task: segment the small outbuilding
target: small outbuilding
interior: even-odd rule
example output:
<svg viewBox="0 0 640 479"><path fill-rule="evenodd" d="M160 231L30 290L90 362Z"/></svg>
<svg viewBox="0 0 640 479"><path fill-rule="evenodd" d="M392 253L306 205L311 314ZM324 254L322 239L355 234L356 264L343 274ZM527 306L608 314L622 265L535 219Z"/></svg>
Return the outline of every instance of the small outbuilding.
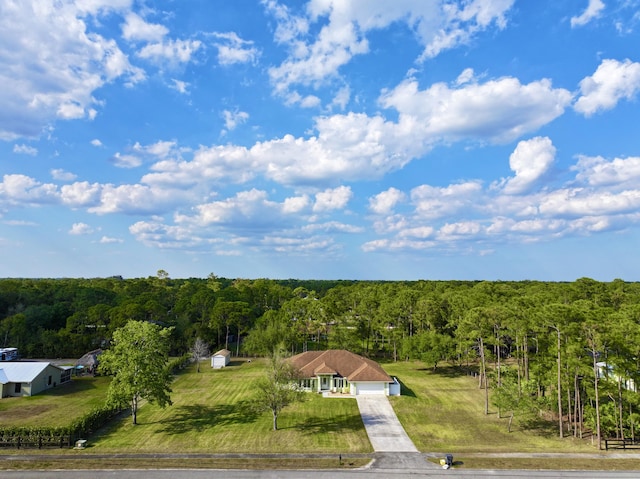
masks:
<svg viewBox="0 0 640 479"><path fill-rule="evenodd" d="M53 387L69 382L71 378L72 367L60 367L48 362L35 362L13 362L5 363L0 366L0 382L2 397L13 396L18 397L27 396L31 396Z"/></svg>
<svg viewBox="0 0 640 479"><path fill-rule="evenodd" d="M215 353L211 358L211 367L215 369L223 368L227 366L230 362L231 352L226 349L222 349Z"/></svg>
<svg viewBox="0 0 640 479"><path fill-rule="evenodd" d="M76 374L95 374L97 370L99 363L99 356L103 353L102 349L97 349L84 354L80 359L76 361Z"/></svg>

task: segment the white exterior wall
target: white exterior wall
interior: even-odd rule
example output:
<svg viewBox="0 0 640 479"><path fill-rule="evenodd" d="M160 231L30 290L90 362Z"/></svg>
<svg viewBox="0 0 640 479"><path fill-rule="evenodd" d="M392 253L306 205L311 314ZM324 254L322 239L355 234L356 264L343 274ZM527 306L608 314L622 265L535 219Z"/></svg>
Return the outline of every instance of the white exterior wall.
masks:
<svg viewBox="0 0 640 479"><path fill-rule="evenodd" d="M389 395L392 396L397 396L401 395L401 388L400 384L397 379L397 378L394 377L394 382L389 384Z"/></svg>
<svg viewBox="0 0 640 479"><path fill-rule="evenodd" d="M211 362L211 366L216 369L225 367L229 362L229 356L227 356L217 355L212 357Z"/></svg>

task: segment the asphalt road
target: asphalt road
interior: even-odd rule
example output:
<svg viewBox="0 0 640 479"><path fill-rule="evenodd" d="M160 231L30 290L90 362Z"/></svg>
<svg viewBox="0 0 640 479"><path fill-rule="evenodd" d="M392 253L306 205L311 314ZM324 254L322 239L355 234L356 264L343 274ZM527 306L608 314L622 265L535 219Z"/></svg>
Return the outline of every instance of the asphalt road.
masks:
<svg viewBox="0 0 640 479"><path fill-rule="evenodd" d="M526 478L565 479L569 478L594 479L638 479L639 471L558 471L506 470L457 470L453 469L405 470L380 469L372 467L364 469L346 471L340 470L307 471L293 470L280 471L204 470L136 470L46 471L0 471L0 478L5 479L148 479L209 479L213 478L238 479L263 479L267 478L288 479L350 479L387 478L398 479L435 478L461 479L490 477L511 478Z"/></svg>

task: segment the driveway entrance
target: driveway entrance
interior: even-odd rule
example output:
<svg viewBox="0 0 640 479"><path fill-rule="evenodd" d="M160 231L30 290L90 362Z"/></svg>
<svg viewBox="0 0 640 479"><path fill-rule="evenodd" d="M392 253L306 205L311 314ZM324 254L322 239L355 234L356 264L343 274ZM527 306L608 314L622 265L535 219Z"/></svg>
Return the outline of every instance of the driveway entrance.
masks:
<svg viewBox="0 0 640 479"><path fill-rule="evenodd" d="M358 395L356 397L361 416L368 435L375 452L419 452L408 436L399 421L387 397L382 395Z"/></svg>

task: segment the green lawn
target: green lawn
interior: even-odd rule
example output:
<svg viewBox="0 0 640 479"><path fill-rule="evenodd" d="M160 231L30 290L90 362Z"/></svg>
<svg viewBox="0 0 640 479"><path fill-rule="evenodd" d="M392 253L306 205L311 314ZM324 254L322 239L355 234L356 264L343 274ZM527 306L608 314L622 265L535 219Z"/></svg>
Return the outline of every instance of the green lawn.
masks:
<svg viewBox="0 0 640 479"><path fill-rule="evenodd" d="M305 402L285 409L279 419L279 430L274 432L270 413L255 414L252 407L255 381L264 374L264 362L260 360L248 361L234 361L226 369L214 370L202 363L200 374L192 366L178 376L172 384L174 405L163 409L145 402L139 411L137 426L132 426L130 416L123 416L90 438L88 451L95 453L110 452L186 452L219 453L227 452L268 453L368 453L372 450L361 420L355 399L331 399L310 393ZM419 450L426 452L476 453L481 452L596 452L589 440L559 439L553 423L535 430L525 430L515 420L512 434L507 432L507 419L499 419L494 408L489 416L483 415L483 391L478 389L476 379L460 374L453 368L440 368L435 372L418 362L383 363L384 368L403 382L403 396L390 398L400 420ZM5 398L0 401L0 423L8 425L64 425L104 402L109 378L75 378L73 384L53 389L30 398Z"/></svg>
<svg viewBox="0 0 640 479"><path fill-rule="evenodd" d="M255 381L264 374L264 361L255 360L251 362L235 361L228 367L216 371L204 365L198 374L193 366L178 376L172 385L172 406L163 409L146 403L138 412L138 425L132 426L130 417L123 418L90 439L92 452L207 452L211 453L230 452L272 453L299 452L332 452L339 453L368 452L372 450L361 420L355 399L325 399L315 394L309 394L307 401L285 409L278 418L279 431L272 431L271 413L256 414L252 409L253 386Z"/></svg>
<svg viewBox="0 0 640 479"><path fill-rule="evenodd" d="M420 451L464 452L597 452L588 440L558 439L556 424L545 423L535 430L524 430L516 419L511 434L507 432L507 418L499 419L495 408L491 408L488 416L484 416L484 391L478 388L477 379L461 374L454 368L444 367L434 371L419 362L384 363L385 370L392 376L397 376L404 386L403 396L391 398L392 405L408 434Z"/></svg>
<svg viewBox="0 0 640 479"><path fill-rule="evenodd" d="M0 424L4 426L65 426L75 419L104 404L110 378L85 376L83 377L75 377L70 384L65 384L30 397L9 397L0 399Z"/></svg>

